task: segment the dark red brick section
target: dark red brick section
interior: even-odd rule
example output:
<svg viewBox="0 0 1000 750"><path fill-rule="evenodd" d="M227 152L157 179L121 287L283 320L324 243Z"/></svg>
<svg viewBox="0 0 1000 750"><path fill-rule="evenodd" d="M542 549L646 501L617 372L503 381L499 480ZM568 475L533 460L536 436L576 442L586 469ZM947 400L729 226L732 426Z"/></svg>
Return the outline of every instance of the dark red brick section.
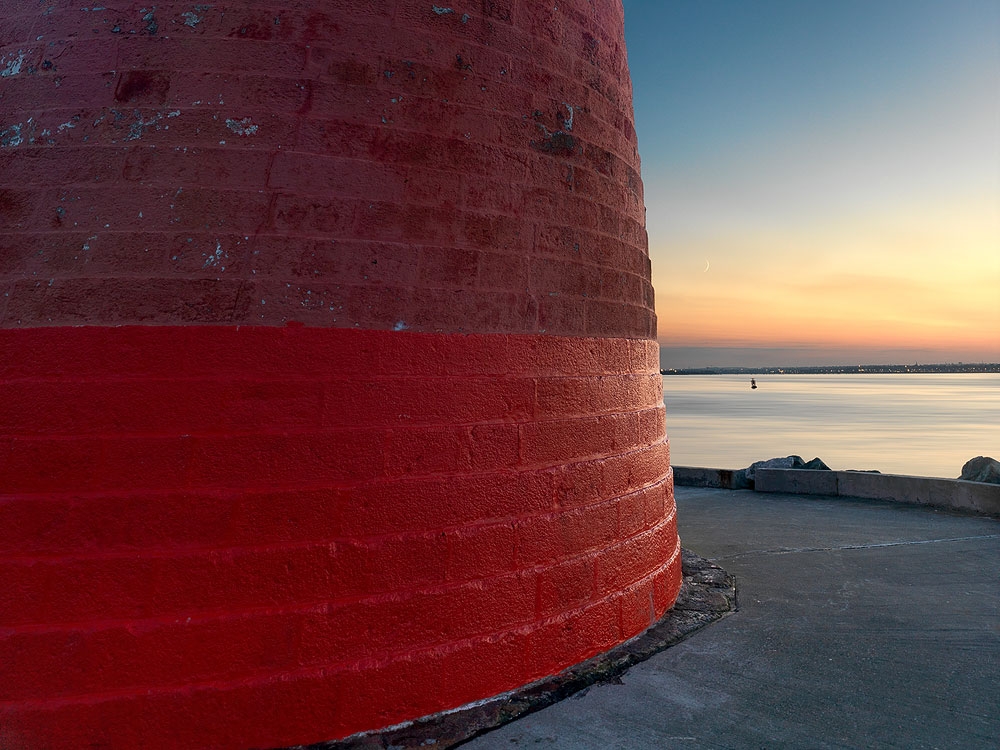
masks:
<svg viewBox="0 0 1000 750"><path fill-rule="evenodd" d="M534 2L483 2L443 9L426 2L238 3L207 7L173 3L125 11L57 2L35 7L9 3L3 22L0 173L5 328L43 325L304 322L311 325L450 330L644 337L656 334L643 231L644 214L619 3L565 2L554 12Z"/></svg>
<svg viewBox="0 0 1000 750"><path fill-rule="evenodd" d="M638 634L672 605L680 583L679 555L620 2L506 0L440 7L412 0L99 6L0 2L0 581L0 747L252 747L311 743L376 729L487 697L554 673Z"/></svg>

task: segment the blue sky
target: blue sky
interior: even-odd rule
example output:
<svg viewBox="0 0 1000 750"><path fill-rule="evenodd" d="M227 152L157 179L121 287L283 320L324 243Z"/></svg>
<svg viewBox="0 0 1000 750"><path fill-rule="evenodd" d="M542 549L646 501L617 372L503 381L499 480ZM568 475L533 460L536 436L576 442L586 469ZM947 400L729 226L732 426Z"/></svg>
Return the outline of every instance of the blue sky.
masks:
<svg viewBox="0 0 1000 750"><path fill-rule="evenodd" d="M625 0L626 26L661 340L669 366L864 361L999 361L1000 355L1000 2L996 0L855 0L819 1Z"/></svg>

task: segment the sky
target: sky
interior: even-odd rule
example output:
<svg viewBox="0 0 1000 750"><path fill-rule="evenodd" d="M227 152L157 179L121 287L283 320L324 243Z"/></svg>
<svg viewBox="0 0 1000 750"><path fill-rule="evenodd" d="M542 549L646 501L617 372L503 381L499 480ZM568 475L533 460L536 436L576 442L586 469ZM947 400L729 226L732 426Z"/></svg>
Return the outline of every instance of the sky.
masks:
<svg viewBox="0 0 1000 750"><path fill-rule="evenodd" d="M663 365L669 367L1000 361L1000 0L623 0Z"/></svg>

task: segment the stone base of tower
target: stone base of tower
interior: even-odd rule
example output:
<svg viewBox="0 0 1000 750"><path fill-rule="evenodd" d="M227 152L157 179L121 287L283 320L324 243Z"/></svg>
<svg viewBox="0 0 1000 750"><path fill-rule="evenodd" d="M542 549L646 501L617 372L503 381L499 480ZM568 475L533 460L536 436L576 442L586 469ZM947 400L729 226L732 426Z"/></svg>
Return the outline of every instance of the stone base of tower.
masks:
<svg viewBox="0 0 1000 750"><path fill-rule="evenodd" d="M329 740L431 714L516 688L595 655L643 631L672 605L680 586L680 560L655 341L488 334L466 335L305 328L163 327L0 329L0 694L0 747L277 747Z"/></svg>

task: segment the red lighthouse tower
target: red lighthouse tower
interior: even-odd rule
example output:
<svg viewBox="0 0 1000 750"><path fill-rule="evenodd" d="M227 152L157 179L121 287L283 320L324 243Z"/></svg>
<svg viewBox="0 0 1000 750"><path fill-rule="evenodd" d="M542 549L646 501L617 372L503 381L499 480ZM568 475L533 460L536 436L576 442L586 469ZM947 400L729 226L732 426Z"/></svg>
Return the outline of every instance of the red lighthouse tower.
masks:
<svg viewBox="0 0 1000 750"><path fill-rule="evenodd" d="M260 747L320 742L395 724L511 690L588 658L643 631L672 605L680 584L680 560L664 421L642 200L620 0L504 0L441 6L411 0L93 6L55 1L7 5L0 51L0 717L1 747Z"/></svg>

